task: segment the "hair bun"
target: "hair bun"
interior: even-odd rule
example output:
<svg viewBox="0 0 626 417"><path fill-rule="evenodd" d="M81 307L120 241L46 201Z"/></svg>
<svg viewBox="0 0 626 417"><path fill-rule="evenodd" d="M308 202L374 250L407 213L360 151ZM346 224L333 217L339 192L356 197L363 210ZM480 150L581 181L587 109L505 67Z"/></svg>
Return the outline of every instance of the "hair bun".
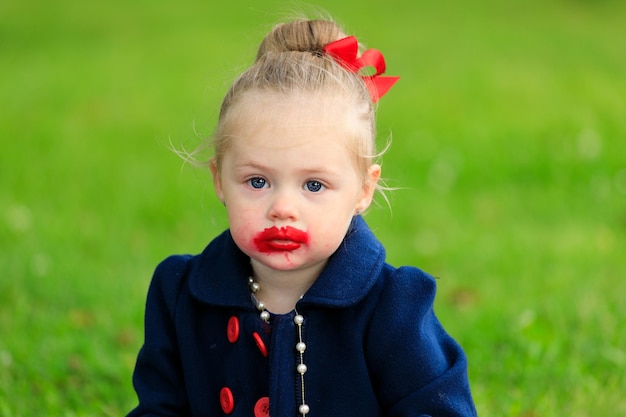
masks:
<svg viewBox="0 0 626 417"><path fill-rule="evenodd" d="M297 20L292 22L282 24L275 26L272 30L263 40L257 52L257 60L268 53L301 52L306 52L321 56L324 47L331 42L346 37L342 30L335 22L324 20Z"/></svg>

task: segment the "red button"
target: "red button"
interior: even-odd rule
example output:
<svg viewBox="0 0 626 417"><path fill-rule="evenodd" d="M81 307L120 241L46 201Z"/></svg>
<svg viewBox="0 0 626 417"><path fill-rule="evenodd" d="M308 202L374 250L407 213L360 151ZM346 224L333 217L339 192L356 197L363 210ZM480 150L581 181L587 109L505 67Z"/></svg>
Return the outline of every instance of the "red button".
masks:
<svg viewBox="0 0 626 417"><path fill-rule="evenodd" d="M224 413L229 415L234 409L234 398L231 390L227 387L223 387L220 392L220 404Z"/></svg>
<svg viewBox="0 0 626 417"><path fill-rule="evenodd" d="M264 357L268 357L268 351L260 335L256 332L255 333L254 331L253 336L258 347Z"/></svg>
<svg viewBox="0 0 626 417"><path fill-rule="evenodd" d="M269 403L269 397L261 397L256 403L254 409L254 413L255 417L268 417L269 415L270 410Z"/></svg>
<svg viewBox="0 0 626 417"><path fill-rule="evenodd" d="M234 343L238 340L240 328L238 318L234 316L231 316L228 322L227 329L227 337L230 343Z"/></svg>

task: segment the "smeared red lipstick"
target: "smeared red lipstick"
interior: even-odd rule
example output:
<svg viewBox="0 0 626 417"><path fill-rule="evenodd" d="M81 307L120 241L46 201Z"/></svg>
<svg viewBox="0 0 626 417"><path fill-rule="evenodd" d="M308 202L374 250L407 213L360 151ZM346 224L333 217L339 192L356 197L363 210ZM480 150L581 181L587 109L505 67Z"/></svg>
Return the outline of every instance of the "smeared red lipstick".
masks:
<svg viewBox="0 0 626 417"><path fill-rule="evenodd" d="M260 252L286 252L295 250L300 248L302 244L308 243L308 233L290 226L278 228L274 226L264 230L256 235L253 241Z"/></svg>

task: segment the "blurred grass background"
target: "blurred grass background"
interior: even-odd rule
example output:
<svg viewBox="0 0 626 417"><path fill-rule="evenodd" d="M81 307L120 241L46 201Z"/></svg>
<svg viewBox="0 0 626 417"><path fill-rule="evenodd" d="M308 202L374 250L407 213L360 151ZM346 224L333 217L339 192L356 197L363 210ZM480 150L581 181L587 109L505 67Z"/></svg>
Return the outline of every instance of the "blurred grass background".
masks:
<svg viewBox="0 0 626 417"><path fill-rule="evenodd" d="M439 278L438 314L446 327L466 349L477 408L481 416L626 416L626 260L626 42L626 2L603 0L496 1L408 0L373 1L321 0L316 2L367 45L384 51L390 75L402 75L402 81L381 101L379 115L381 143L392 131L393 143L382 166L389 185L401 188L391 194L391 211L383 202L368 213L367 220L387 247L390 263L418 265ZM168 149L171 143L189 148L211 133L221 98L235 75L251 63L258 43L271 25L296 11L311 11L310 5L272 0L227 2L189 1L6 1L0 3L0 372L0 416L120 416L136 404L130 378L142 337L143 304L152 269L170 253L197 253L226 225L223 209L214 198L208 172L187 167Z"/></svg>

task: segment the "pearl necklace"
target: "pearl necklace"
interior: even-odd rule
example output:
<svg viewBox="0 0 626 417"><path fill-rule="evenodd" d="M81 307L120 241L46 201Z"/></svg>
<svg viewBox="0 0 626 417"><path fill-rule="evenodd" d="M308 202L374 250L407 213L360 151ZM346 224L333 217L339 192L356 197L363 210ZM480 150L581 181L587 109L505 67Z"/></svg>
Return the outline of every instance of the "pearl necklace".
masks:
<svg viewBox="0 0 626 417"><path fill-rule="evenodd" d="M300 378L301 392L301 403L298 408L298 411L303 417L310 412L310 407L306 404L305 397L305 380L304 375L307 371L307 367L304 361L304 353L306 350L306 345L303 340L302 332L302 328L304 321L304 317L295 310L294 322L297 327L298 341L295 346L296 351L299 353L299 362L296 368ZM270 318L270 314L265 305L261 300L257 299L256 294L261 288L259 283L255 282L253 278L249 276L249 287L252 299L257 309L260 313L260 319L266 323L269 323Z"/></svg>

